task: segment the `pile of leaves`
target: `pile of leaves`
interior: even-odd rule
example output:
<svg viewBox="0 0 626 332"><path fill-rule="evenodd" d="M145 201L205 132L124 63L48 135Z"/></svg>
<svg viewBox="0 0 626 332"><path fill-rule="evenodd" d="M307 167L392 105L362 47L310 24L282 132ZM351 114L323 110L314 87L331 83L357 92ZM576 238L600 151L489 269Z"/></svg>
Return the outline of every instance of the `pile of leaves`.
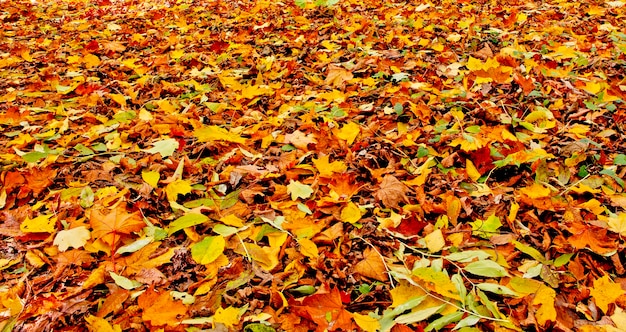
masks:
<svg viewBox="0 0 626 332"><path fill-rule="evenodd" d="M42 1L2 0L0 12L0 325L4 331L152 330L327 331L543 330L626 331L626 283L624 262L626 146L623 123L626 118L626 5L625 1L491 1L259 0L212 1L200 0L72 0Z"/></svg>

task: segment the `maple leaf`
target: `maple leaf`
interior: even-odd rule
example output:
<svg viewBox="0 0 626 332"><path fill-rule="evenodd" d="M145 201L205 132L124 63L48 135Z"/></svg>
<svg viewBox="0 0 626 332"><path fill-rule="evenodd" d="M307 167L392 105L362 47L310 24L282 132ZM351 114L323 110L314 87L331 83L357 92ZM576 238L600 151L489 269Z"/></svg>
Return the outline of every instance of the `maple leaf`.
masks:
<svg viewBox="0 0 626 332"><path fill-rule="evenodd" d="M51 185L53 180L57 174L57 170L47 167L49 168L44 168L34 169L27 173L25 176L28 188L36 195L40 193Z"/></svg>
<svg viewBox="0 0 626 332"><path fill-rule="evenodd" d="M386 175L383 179L379 189L373 195L386 206L389 207L399 208L399 203L403 202L407 203L409 198L405 195L410 189L404 184L398 180L395 176L391 175Z"/></svg>
<svg viewBox="0 0 626 332"><path fill-rule="evenodd" d="M582 249L588 247L594 252L601 254L607 254L612 252L617 249L617 243L609 239L607 235L607 230L580 223L574 223L567 228L573 235L568 238L568 243L578 249Z"/></svg>
<svg viewBox="0 0 626 332"><path fill-rule="evenodd" d="M58 232L54 239L53 244L58 246L59 251L63 252L64 251L71 247L74 248L79 248L85 245L87 241L91 236L89 230L84 226L80 226L67 230L63 230Z"/></svg>
<svg viewBox="0 0 626 332"><path fill-rule="evenodd" d="M123 205L124 204L118 204L117 206L111 209L92 209L90 216L90 222L92 229L92 238L101 240L113 247L120 242L123 236L127 236L134 232L141 230L145 225L145 223L138 213L129 213Z"/></svg>
<svg viewBox="0 0 626 332"><path fill-rule="evenodd" d="M609 304L613 303L621 296L626 293L619 283L615 283L611 280L609 276L605 274L602 278L594 280L593 285L593 289L589 292L596 304L604 313L607 313L609 309Z"/></svg>
<svg viewBox="0 0 626 332"><path fill-rule="evenodd" d="M142 319L150 322L152 326L163 326L165 325L174 326L179 324L183 317L187 312L187 307L179 301L173 300L169 292L163 291L159 293L154 290L152 286L138 297L137 302L140 308L143 309L142 315Z"/></svg>
<svg viewBox="0 0 626 332"><path fill-rule="evenodd" d="M332 64L328 66L327 76L324 82L329 85L331 85L336 88L343 86L345 82L350 80L354 77L351 72L341 67Z"/></svg>
<svg viewBox="0 0 626 332"><path fill-rule="evenodd" d="M352 314L345 309L340 292L337 288L332 288L329 292L321 293L317 293L306 297L301 301L290 299L289 302L294 313L312 321L317 324L316 331L320 332L326 330L331 331L340 330L349 331L355 329L355 325L352 320Z"/></svg>

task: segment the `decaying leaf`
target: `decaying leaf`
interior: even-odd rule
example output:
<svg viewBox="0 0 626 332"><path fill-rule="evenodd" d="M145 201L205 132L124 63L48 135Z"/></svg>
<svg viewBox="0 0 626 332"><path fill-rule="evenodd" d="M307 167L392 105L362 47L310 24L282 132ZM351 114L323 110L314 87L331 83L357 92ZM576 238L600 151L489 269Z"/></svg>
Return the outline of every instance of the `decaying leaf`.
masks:
<svg viewBox="0 0 626 332"><path fill-rule="evenodd" d="M392 175L386 175L383 179L379 189L374 193L374 197L381 201L385 206L389 207L393 207L398 208L400 203L407 203L409 198L405 195L409 192L409 188Z"/></svg>

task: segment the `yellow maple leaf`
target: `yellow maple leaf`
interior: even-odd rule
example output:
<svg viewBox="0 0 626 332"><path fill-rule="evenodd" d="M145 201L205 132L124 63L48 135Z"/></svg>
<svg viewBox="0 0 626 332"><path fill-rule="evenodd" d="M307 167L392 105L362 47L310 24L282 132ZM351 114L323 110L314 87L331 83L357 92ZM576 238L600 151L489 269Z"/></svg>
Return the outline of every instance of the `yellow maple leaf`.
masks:
<svg viewBox="0 0 626 332"><path fill-rule="evenodd" d="M626 213L621 212L615 216L610 217L608 223L608 229L611 231L618 233L623 236L626 236Z"/></svg>
<svg viewBox="0 0 626 332"><path fill-rule="evenodd" d="M500 65L498 61L494 58L491 58L487 59L485 63L484 63L480 60L470 56L466 65L467 68L471 71L475 71L482 70L486 71L492 68L498 68Z"/></svg>
<svg viewBox="0 0 626 332"><path fill-rule="evenodd" d="M185 50L183 49L179 49L177 50L171 51L169 54L171 58L175 60L179 59L185 54Z"/></svg>
<svg viewBox="0 0 626 332"><path fill-rule="evenodd" d="M240 317L240 309L235 308L231 306L224 309L222 308L218 308L213 318L213 323L221 323L225 325L229 328L233 328L233 326L239 323Z"/></svg>
<svg viewBox="0 0 626 332"><path fill-rule="evenodd" d="M477 150L481 148L485 145L482 139L476 136L471 135L464 132L461 136L456 138L449 143L450 146L459 146L462 150L467 152Z"/></svg>
<svg viewBox="0 0 626 332"><path fill-rule="evenodd" d="M313 163L318 170L321 176L326 177L331 177L335 173L341 173L346 171L347 167L345 163L341 161L334 161L330 164L328 155L323 155L318 159L313 159Z"/></svg>
<svg viewBox="0 0 626 332"><path fill-rule="evenodd" d="M59 231L54 239L53 244L58 246L59 251L64 252L70 247L75 248L79 248L85 245L87 241L91 238L91 234L89 230L84 226L80 226L71 229Z"/></svg>
<svg viewBox="0 0 626 332"><path fill-rule="evenodd" d="M238 143L245 143L246 139L238 135L218 126L208 125L194 130L194 136L201 142L224 141Z"/></svg>
<svg viewBox="0 0 626 332"><path fill-rule="evenodd" d="M596 304L604 313L607 313L609 308L609 304L614 303L619 297L625 293L620 284L612 281L608 275L604 275L602 278L594 280L593 288L590 292L591 297L593 297Z"/></svg>
<svg viewBox="0 0 626 332"><path fill-rule="evenodd" d="M532 302L533 306L539 306L535 313L536 318L538 323L543 326L549 321L555 321L557 314L554 305L556 295L556 291L553 289L544 285L540 285L542 286L538 289Z"/></svg>
<svg viewBox="0 0 626 332"><path fill-rule="evenodd" d="M292 200L295 201L299 198L306 199L310 197L313 193L314 191L309 185L303 184L300 182L291 180L289 184L288 186L287 184L287 191L291 196Z"/></svg>
<svg viewBox="0 0 626 332"><path fill-rule="evenodd" d="M360 133L360 126L354 122L350 122L342 127L341 129L335 131L335 135L339 138L344 140L350 145L352 145L356 138Z"/></svg>
<svg viewBox="0 0 626 332"><path fill-rule="evenodd" d="M241 97L248 99L252 99L258 96L265 95L270 95L274 92L273 91L269 86L258 85L254 85L250 86L244 86L241 92Z"/></svg>
<svg viewBox="0 0 626 332"><path fill-rule="evenodd" d="M91 68L99 66L101 64L101 60L96 55L90 54L88 54L84 56L82 60L85 65L86 68Z"/></svg>
<svg viewBox="0 0 626 332"><path fill-rule="evenodd" d="M165 189L166 195L169 201L176 201L178 195L180 194L184 195L190 193L192 188L190 182L187 180L177 180L168 184Z"/></svg>
<svg viewBox="0 0 626 332"><path fill-rule="evenodd" d="M520 188L519 192L526 195L527 196L532 199L540 198L549 197L551 193L551 190L539 184L535 183L534 184L528 187Z"/></svg>
<svg viewBox="0 0 626 332"><path fill-rule="evenodd" d="M20 230L25 233L38 233L42 232L47 233L54 233L57 219L52 213L48 215L40 215L32 219L26 218L20 225Z"/></svg>
<svg viewBox="0 0 626 332"><path fill-rule="evenodd" d="M121 106L124 107L126 106L126 99L124 95L120 94L114 94L110 93L109 95L108 93L108 97L114 101Z"/></svg>
<svg viewBox="0 0 626 332"><path fill-rule="evenodd" d="M121 332L122 330L119 324L111 325L106 319L91 315L84 317L88 324L87 327L89 331L100 332Z"/></svg>
<svg viewBox="0 0 626 332"><path fill-rule="evenodd" d="M433 253L441 251L444 248L445 244L445 240L443 236L442 231L438 229L430 233L424 237L424 239L427 249L428 247L429 252Z"/></svg>
<svg viewBox="0 0 626 332"><path fill-rule="evenodd" d="M381 326L378 320L375 318L357 313L353 313L353 317L356 323L363 331L368 332L375 332L381 329Z"/></svg>
<svg viewBox="0 0 626 332"><path fill-rule="evenodd" d="M340 219L345 222L354 223L360 220L362 215L360 210L358 206L354 203L353 202L349 202L346 207L344 207L341 211Z"/></svg>
<svg viewBox="0 0 626 332"><path fill-rule="evenodd" d="M461 300L458 290L447 274L448 273L437 271L431 267L421 267L415 269L412 271L413 279L422 281L424 287L441 295L457 300Z"/></svg>

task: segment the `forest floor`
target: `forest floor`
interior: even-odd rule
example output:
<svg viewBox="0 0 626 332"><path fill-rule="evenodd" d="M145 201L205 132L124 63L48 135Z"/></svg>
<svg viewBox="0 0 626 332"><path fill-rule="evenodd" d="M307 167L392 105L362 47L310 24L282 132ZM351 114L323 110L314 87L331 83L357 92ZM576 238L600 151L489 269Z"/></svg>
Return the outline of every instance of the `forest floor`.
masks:
<svg viewBox="0 0 626 332"><path fill-rule="evenodd" d="M232 1L74 0L40 1L1 0L0 9L0 325L2 331L357 331L626 331L626 279L624 239L626 235L626 138L623 133L626 119L626 1L428 1L413 2L361 0Z"/></svg>

